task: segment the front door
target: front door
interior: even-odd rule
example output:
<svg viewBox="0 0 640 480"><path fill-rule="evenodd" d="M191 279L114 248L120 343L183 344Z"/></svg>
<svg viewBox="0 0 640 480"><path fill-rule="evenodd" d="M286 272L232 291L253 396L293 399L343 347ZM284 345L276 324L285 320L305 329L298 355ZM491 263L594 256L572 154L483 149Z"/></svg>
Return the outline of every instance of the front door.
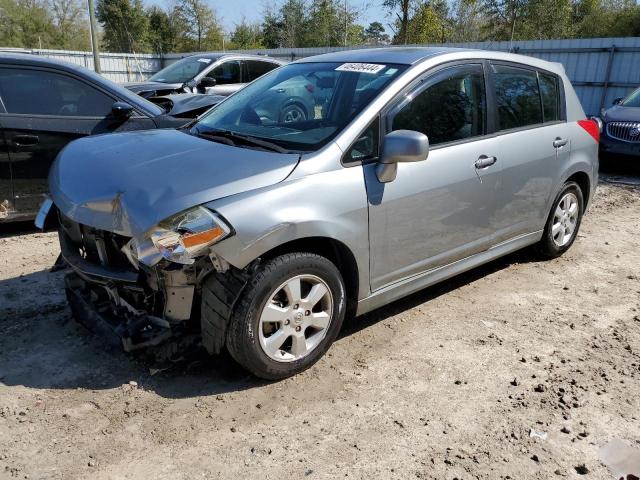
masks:
<svg viewBox="0 0 640 480"><path fill-rule="evenodd" d="M396 180L383 184L378 181L375 174L375 164L365 165L365 175L369 204L371 289L375 290L403 279L452 262L487 249L492 245L501 168L496 139L487 136L486 91L482 64L464 64L443 69L427 77L421 85L402 98L397 106L392 108L387 116L387 130L405 129L423 132L430 138L430 151L428 159L418 163L399 163Z"/></svg>
<svg viewBox="0 0 640 480"><path fill-rule="evenodd" d="M206 76L214 78L216 81L216 86L206 88L206 93L210 94L227 96L237 91L245 85L242 75L241 60L227 60L215 66L212 70L208 72Z"/></svg>
<svg viewBox="0 0 640 480"><path fill-rule="evenodd" d="M135 118L125 121L111 117L111 110L115 99L78 78L44 69L4 67L0 68L0 97L5 105L6 113L0 113L0 123L3 127L11 165L14 209L22 214L31 215L37 211L44 195L47 191L47 178L50 167L60 150L71 141L83 136L111 132L125 128L152 128L155 124L149 119L139 119L144 123L137 125Z"/></svg>

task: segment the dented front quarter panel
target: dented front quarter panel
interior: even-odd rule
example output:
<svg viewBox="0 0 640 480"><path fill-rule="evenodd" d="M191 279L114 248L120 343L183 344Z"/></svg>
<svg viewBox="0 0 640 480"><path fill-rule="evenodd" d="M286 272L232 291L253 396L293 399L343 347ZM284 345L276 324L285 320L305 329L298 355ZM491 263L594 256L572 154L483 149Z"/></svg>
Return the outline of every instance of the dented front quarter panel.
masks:
<svg viewBox="0 0 640 480"><path fill-rule="evenodd" d="M335 144L331 144L316 154L303 157L299 165L289 178L279 184L213 201L205 205L223 216L234 229L234 235L212 247L213 253L238 268L243 268L266 252L287 242L313 237L331 238L343 243L353 254L358 266L359 298L365 298L369 292L369 254L367 202L363 171L361 167L345 168L340 163L341 151Z"/></svg>

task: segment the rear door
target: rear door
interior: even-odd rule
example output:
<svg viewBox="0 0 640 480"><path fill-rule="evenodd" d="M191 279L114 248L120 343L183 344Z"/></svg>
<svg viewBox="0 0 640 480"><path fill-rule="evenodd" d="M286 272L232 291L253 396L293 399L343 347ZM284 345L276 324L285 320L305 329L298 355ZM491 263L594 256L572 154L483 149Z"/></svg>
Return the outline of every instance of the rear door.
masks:
<svg viewBox="0 0 640 480"><path fill-rule="evenodd" d="M127 120L117 119L111 116L112 105L117 99L98 87L74 76L48 69L2 66L0 70L0 96L3 100L6 112L0 113L0 123L3 127L5 140L9 155L13 182L13 198L15 209L23 214L32 214L36 212L47 189L47 178L49 169L60 150L71 141L79 137L125 129L154 128L152 119L135 115Z"/></svg>
<svg viewBox="0 0 640 480"><path fill-rule="evenodd" d="M245 82L251 82L281 65L271 62L258 60L242 60L245 66L246 76Z"/></svg>
<svg viewBox="0 0 640 480"><path fill-rule="evenodd" d="M517 64L491 63L490 75L496 106L496 126L499 142L499 157L502 161L503 179L500 203L496 218L497 228L496 243L542 229L546 219L548 202L562 157L568 156L570 151L567 127L561 102L561 90L560 79L555 75Z"/></svg>
<svg viewBox="0 0 640 480"><path fill-rule="evenodd" d="M387 131L402 129L420 131L428 136L430 144L429 156L425 161L399 164L396 179L388 183L379 183L375 174L375 164L365 165L366 188L369 200L371 277L371 288L375 290L400 280L456 261L489 248L493 242L496 202L500 185L500 164L496 139L488 134L485 81L482 63L470 63L444 68L425 77L415 89L410 89L391 110L387 116Z"/></svg>

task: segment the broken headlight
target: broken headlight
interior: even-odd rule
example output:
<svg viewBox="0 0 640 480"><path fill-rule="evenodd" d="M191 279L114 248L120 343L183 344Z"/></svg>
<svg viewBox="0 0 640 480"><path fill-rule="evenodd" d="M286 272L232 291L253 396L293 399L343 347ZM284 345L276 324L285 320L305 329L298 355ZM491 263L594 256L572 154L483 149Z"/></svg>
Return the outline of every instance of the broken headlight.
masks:
<svg viewBox="0 0 640 480"><path fill-rule="evenodd" d="M185 264L192 264L195 258L205 253L208 247L230 235L231 231L230 227L213 213L201 205L170 217L160 223L140 238L133 238L122 249L134 266L139 262L152 267L163 258L176 263Z"/></svg>

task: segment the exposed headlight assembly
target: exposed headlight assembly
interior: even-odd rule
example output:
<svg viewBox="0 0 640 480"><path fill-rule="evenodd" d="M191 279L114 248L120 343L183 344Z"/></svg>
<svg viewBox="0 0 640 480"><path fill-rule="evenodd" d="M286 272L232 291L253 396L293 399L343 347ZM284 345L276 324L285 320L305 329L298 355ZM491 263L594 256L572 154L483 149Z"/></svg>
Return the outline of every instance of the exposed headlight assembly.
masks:
<svg viewBox="0 0 640 480"><path fill-rule="evenodd" d="M140 238L134 238L123 247L123 251L135 266L139 262L152 267L163 258L179 264L194 264L195 258L205 253L208 247L231 235L231 228L211 211L201 206L198 206L170 217L160 223Z"/></svg>

